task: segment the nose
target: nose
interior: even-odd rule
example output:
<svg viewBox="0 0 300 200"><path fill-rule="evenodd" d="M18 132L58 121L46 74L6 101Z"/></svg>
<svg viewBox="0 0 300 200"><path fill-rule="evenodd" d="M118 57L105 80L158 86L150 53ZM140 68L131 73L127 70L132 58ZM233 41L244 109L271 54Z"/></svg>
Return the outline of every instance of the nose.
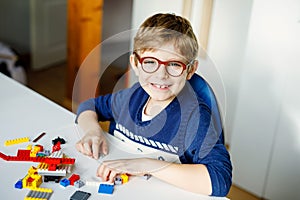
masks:
<svg viewBox="0 0 300 200"><path fill-rule="evenodd" d="M169 77L167 76L169 76L167 72L166 67L164 64L160 64L159 68L158 69L155 73L155 74L158 78L165 79Z"/></svg>

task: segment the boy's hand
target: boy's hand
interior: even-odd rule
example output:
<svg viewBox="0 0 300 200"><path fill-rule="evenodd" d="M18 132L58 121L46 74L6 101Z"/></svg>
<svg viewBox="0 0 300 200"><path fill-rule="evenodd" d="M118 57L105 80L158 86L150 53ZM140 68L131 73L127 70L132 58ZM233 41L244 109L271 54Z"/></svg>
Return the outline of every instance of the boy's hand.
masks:
<svg viewBox="0 0 300 200"><path fill-rule="evenodd" d="M96 175L102 179L102 181L107 181L113 183L116 176L125 173L130 175L141 176L145 175L146 174L150 174L153 172L161 169L169 163L166 163L166 162L153 159L145 158L138 158L134 159L123 159L117 160L103 161L103 163L98 167Z"/></svg>
<svg viewBox="0 0 300 200"><path fill-rule="evenodd" d="M76 143L76 149L80 152L95 159L98 159L100 154L108 155L108 147L106 139L103 134L102 132L96 131L90 131L86 133L86 134L83 138Z"/></svg>

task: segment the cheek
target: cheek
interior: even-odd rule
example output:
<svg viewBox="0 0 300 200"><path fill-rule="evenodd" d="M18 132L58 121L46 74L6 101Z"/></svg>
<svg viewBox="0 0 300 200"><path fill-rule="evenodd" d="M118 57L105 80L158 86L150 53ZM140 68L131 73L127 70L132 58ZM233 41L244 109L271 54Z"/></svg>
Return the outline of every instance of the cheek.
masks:
<svg viewBox="0 0 300 200"><path fill-rule="evenodd" d="M144 83L148 81L150 77L150 75L149 74L145 74L144 72L139 71L139 81Z"/></svg>
<svg viewBox="0 0 300 200"><path fill-rule="evenodd" d="M179 81L174 85L175 87L173 88L173 92L177 95L183 88L186 82L186 79L183 79Z"/></svg>

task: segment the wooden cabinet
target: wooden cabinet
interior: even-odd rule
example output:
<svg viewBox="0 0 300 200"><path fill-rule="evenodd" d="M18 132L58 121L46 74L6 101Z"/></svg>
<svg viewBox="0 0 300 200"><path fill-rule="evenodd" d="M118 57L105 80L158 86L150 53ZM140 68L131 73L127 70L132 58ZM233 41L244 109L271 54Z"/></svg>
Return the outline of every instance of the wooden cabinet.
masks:
<svg viewBox="0 0 300 200"><path fill-rule="evenodd" d="M68 20L68 31L67 38L68 36L67 49L67 92L66 96L67 96L66 102L70 107L73 102L73 110L76 109L76 105L82 101L91 97L94 97L97 93L98 76L100 68L100 49L95 47L100 44L101 38L102 10L103 0L92 0L88 1L82 0L68 0L67 12Z"/></svg>

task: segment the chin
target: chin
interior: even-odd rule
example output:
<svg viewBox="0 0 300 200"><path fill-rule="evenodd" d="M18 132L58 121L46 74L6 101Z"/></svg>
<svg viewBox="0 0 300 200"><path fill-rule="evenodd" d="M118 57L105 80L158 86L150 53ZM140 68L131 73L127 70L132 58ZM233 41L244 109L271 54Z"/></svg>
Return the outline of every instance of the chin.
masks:
<svg viewBox="0 0 300 200"><path fill-rule="evenodd" d="M154 97L150 97L154 100L159 101L167 101L174 98L172 97L174 96L158 96L160 97L156 96L152 96Z"/></svg>

